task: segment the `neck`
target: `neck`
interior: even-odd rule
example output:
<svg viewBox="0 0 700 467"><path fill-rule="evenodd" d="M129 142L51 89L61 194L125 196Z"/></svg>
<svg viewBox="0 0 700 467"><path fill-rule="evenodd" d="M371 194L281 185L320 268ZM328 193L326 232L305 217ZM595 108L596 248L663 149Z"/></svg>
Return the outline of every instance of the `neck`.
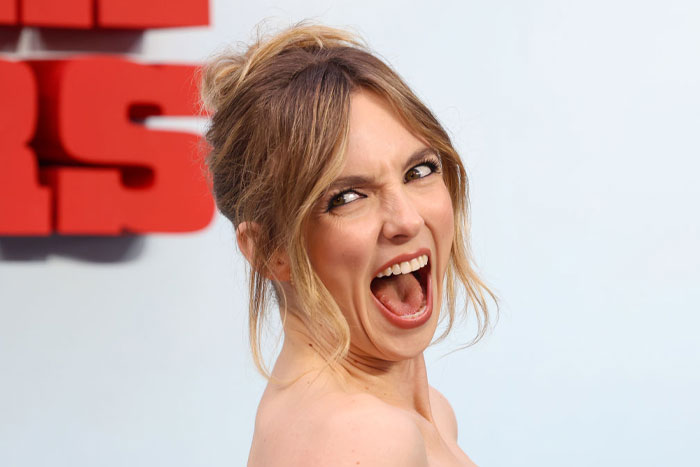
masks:
<svg viewBox="0 0 700 467"><path fill-rule="evenodd" d="M285 324L285 341L272 373L273 378L281 380L295 381L304 375L313 373L315 381L320 377L326 382L331 381L339 389L345 392L358 392L371 394L391 405L415 412L429 421L432 421L429 399L429 388L425 361L422 353L412 358L400 361L389 361L367 356L355 351L352 346L347 356L336 365L329 366L314 346L313 341L308 335L305 326L290 313Z"/></svg>
<svg viewBox="0 0 700 467"><path fill-rule="evenodd" d="M410 359L394 362L358 356L351 350L341 365L347 381L361 391L370 393L392 405L415 411L428 420L432 418L429 401L429 388L424 357L422 353Z"/></svg>

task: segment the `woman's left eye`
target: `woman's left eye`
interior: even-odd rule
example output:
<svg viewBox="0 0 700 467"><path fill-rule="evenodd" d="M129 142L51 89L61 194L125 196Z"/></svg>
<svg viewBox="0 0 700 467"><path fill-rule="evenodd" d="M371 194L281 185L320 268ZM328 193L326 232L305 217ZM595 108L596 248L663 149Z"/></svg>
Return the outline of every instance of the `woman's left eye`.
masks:
<svg viewBox="0 0 700 467"><path fill-rule="evenodd" d="M436 171L435 165L431 163L423 163L412 168L406 173L405 177L405 181L409 181L418 179L423 178L431 174Z"/></svg>
<svg viewBox="0 0 700 467"><path fill-rule="evenodd" d="M350 189L336 195L330 199L327 208L327 212L337 207L343 206L365 196L352 189Z"/></svg>

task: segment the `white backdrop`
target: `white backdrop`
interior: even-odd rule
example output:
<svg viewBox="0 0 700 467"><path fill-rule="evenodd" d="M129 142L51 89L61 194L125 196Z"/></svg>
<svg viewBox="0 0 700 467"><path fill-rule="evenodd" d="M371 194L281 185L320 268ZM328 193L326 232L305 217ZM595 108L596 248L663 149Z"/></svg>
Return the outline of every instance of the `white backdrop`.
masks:
<svg viewBox="0 0 700 467"><path fill-rule="evenodd" d="M212 27L148 32L142 37L124 33L103 33L86 46L85 36L25 30L15 45L3 47L10 56L25 56L52 50L94 51L101 47L148 61L199 62L223 43L250 39L253 27L266 17L273 26L308 18L355 29L405 77L451 132L471 175L474 253L484 275L503 301L500 322L478 346L442 357L447 351L470 337L468 326L458 329L452 339L427 353L430 381L451 400L460 425L460 445L480 466L700 465L696 444L700 437L700 351L696 334L700 324L700 187L696 181L700 165L700 3L690 0L560 2L555 0L430 2L310 1L282 2L213 0ZM189 235L155 235L111 241L72 238L43 241L0 239L0 466L228 466L245 464L258 400L266 383L254 370L247 350L243 267L228 223L219 217L206 231ZM184 122L186 128L202 127L199 122Z"/></svg>

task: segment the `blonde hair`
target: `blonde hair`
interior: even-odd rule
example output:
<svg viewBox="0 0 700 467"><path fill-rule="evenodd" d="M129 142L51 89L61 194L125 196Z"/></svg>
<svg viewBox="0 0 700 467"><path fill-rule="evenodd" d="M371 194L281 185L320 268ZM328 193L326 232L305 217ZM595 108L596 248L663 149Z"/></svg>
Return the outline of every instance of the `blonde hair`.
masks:
<svg viewBox="0 0 700 467"><path fill-rule="evenodd" d="M340 308L313 269L307 253L303 232L313 206L342 170L352 92L360 88L372 91L386 100L411 131L420 136L440 154L444 179L453 203L455 231L445 290L448 323L439 341L451 330L455 316L457 281L465 288L467 301L475 307L478 329L472 343L478 341L487 329L489 318L486 296L492 294L475 272L471 262L468 243L468 200L466 172L448 135L430 111L391 68L371 53L360 39L345 31L319 25L299 24L268 38L259 38L242 53L230 52L219 55L204 68L202 92L204 105L212 114L211 124L205 136L212 149L207 158L213 191L219 210L237 227L243 221L258 223L249 281L249 323L250 343L254 361L263 375L270 376L261 356L261 334L271 295L271 284L277 293L283 289L267 278L268 264L276 253L286 250L299 305L298 314L329 363L336 362L347 354L350 344L350 331ZM287 300L282 293L281 306L286 314Z"/></svg>

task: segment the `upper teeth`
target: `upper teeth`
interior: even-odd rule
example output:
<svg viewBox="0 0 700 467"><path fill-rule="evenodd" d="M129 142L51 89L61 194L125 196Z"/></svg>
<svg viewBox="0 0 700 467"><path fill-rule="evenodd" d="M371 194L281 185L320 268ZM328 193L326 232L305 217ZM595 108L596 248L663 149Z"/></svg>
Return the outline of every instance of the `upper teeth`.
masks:
<svg viewBox="0 0 700 467"><path fill-rule="evenodd" d="M407 274L417 270L423 267L428 263L428 255L422 255L409 261L400 262L388 267L384 270L379 273L376 277L379 278L387 276L403 274Z"/></svg>

